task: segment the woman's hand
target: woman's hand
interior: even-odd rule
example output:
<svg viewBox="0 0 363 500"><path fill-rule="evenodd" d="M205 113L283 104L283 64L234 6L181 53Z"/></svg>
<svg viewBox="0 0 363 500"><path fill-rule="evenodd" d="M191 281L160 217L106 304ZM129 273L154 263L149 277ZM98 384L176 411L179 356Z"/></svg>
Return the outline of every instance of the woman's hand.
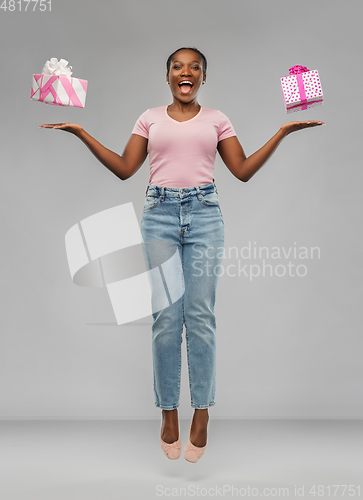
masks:
<svg viewBox="0 0 363 500"><path fill-rule="evenodd" d="M283 131L285 135L287 135L292 132L306 128L318 126L325 124L325 122L323 122L315 120L316 121L295 121L286 123L281 126L281 130Z"/></svg>
<svg viewBox="0 0 363 500"><path fill-rule="evenodd" d="M73 123L58 123L56 124L42 124L38 127L46 128L50 128L63 130L72 133L76 135L83 129L80 125Z"/></svg>

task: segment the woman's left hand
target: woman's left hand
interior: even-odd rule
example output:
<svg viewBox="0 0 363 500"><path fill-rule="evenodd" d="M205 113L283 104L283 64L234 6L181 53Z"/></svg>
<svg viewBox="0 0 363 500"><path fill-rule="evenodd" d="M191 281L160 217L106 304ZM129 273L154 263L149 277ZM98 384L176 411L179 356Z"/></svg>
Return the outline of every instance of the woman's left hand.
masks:
<svg viewBox="0 0 363 500"><path fill-rule="evenodd" d="M315 120L316 121L295 121L286 123L281 126L281 130L287 135L292 132L306 128L318 126L325 124L325 122L323 122Z"/></svg>

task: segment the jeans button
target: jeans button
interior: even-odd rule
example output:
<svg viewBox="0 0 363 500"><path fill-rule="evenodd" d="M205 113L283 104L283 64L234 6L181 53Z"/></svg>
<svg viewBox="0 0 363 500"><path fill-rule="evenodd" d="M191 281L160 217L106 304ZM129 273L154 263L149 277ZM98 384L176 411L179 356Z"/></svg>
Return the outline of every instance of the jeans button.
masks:
<svg viewBox="0 0 363 500"><path fill-rule="evenodd" d="M181 192L183 195L185 191L182 189Z"/></svg>

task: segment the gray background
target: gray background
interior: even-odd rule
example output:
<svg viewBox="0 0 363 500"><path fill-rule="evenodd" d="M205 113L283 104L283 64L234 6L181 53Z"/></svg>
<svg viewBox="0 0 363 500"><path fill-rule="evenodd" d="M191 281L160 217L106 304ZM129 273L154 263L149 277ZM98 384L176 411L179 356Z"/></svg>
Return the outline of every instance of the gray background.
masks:
<svg viewBox="0 0 363 500"><path fill-rule="evenodd" d="M248 156L273 136L285 121L316 119L325 121L327 126L295 132L284 140L267 164L247 183L238 182L216 155L215 173L226 230L225 247L241 248L255 241L257 246L319 246L322 257L296 262L308 266L306 277L260 277L251 281L245 277L221 275L216 304L218 347L216 406L210 409L213 417L359 418L363 417L360 306L361 298L361 183L362 179L361 144L361 2L349 0L343 4L333 0L277 1L177 1L163 0L126 2L53 0L52 12L0 12L1 80L1 277L0 417L5 418L160 418L160 410L155 408L152 388L151 317L123 326L117 326L106 290L78 287L71 281L65 252L64 237L69 228L84 218L111 207L132 201L140 222L149 172L148 159L133 177L124 183L100 164L79 140L63 131L38 129L38 124L67 121L78 123L105 146L121 154L138 116L148 108L172 103L172 97L165 80L165 62L170 53L184 44L198 47L208 58L207 82L199 96L200 105L221 110L229 117ZM73 67L73 75L89 82L85 109L49 106L29 99L32 73L40 73L47 58L66 58ZM297 63L319 71L324 94L323 107L286 115L279 80ZM191 414L184 341L180 417ZM237 259L225 259L225 268ZM286 258L271 264L287 264Z"/></svg>

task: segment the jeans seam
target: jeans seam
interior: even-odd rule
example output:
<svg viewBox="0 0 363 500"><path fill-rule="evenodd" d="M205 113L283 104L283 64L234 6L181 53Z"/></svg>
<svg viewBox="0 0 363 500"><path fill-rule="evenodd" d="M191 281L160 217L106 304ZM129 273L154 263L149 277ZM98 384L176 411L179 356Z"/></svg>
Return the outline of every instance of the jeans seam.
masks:
<svg viewBox="0 0 363 500"><path fill-rule="evenodd" d="M181 380L181 376L182 358L182 354L181 350L182 342L183 325L183 323L182 326L180 336L179 355L179 369L178 386L178 390L179 400L180 398L180 394Z"/></svg>
<svg viewBox="0 0 363 500"><path fill-rule="evenodd" d="M215 402L213 401L207 405L194 405L192 404L191 406L196 409L205 409L215 405Z"/></svg>
<svg viewBox="0 0 363 500"><path fill-rule="evenodd" d="M172 410L178 408L180 404L178 402L177 404L169 406L167 406L159 404L155 404L156 406L156 407L167 410Z"/></svg>
<svg viewBox="0 0 363 500"><path fill-rule="evenodd" d="M147 208L145 208L146 200L145 198L145 201L143 211L143 213L148 211L152 210L158 205L161 198L159 197L160 198L155 198L155 202L150 206Z"/></svg>
<svg viewBox="0 0 363 500"><path fill-rule="evenodd" d="M187 354L188 370L189 386L191 401L191 406L195 405L194 404L193 401L193 397L191 379L190 361L189 356L189 345L187 328L185 320L184 305L184 295L183 298L183 321L185 325L186 339Z"/></svg>
<svg viewBox="0 0 363 500"><path fill-rule="evenodd" d="M198 197L199 201L203 201L201 202L206 206L218 206L220 208L219 200L217 203L206 203L204 197L207 194L213 194L213 192L210 193L206 193L206 194L201 193L201 197L200 199L198 195ZM218 197L218 193L216 191L216 193Z"/></svg>

